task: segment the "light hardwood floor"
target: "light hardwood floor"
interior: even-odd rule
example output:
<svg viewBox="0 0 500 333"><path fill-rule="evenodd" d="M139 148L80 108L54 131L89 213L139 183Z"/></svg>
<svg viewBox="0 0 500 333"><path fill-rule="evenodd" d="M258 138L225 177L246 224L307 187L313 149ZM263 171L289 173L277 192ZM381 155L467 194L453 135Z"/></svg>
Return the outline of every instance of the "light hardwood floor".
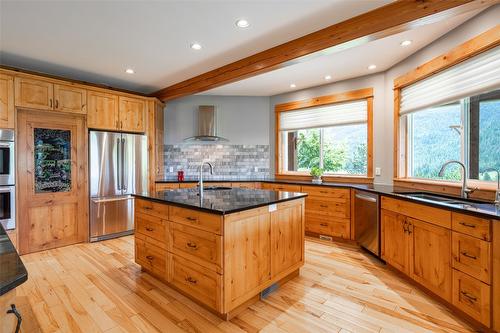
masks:
<svg viewBox="0 0 500 333"><path fill-rule="evenodd" d="M201 332L358 332L468 332L473 330L448 310L352 245L322 242L310 239L306 240L306 263L299 276L286 284L263 300L256 303L229 322L225 322L187 299L147 274L141 272L139 267L133 261L133 236L103 242L77 245L22 256L29 273L29 281L19 287L19 295L16 301L23 314L23 332Z"/></svg>

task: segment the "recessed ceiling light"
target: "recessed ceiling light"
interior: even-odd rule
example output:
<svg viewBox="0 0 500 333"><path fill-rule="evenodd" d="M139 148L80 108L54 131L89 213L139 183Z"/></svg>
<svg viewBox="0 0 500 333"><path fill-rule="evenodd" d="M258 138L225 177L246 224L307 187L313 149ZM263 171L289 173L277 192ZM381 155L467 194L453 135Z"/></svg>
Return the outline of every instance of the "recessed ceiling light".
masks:
<svg viewBox="0 0 500 333"><path fill-rule="evenodd" d="M128 74L133 74L136 72L133 70L134 69L128 68L124 71Z"/></svg>
<svg viewBox="0 0 500 333"><path fill-rule="evenodd" d="M372 70L376 69L377 66L374 64L372 64L368 66L369 71L370 70Z"/></svg>
<svg viewBox="0 0 500 333"><path fill-rule="evenodd" d="M241 28L245 28L249 27L250 24L249 23L246 19L238 19L235 24L236 24L237 27Z"/></svg>
<svg viewBox="0 0 500 333"><path fill-rule="evenodd" d="M292 83L291 85L290 83L290 88L296 88L296 84Z"/></svg>
<svg viewBox="0 0 500 333"><path fill-rule="evenodd" d="M330 80L332 78L331 75L327 75L323 78L326 80Z"/></svg>
<svg viewBox="0 0 500 333"><path fill-rule="evenodd" d="M189 46L193 49L196 50L201 50L202 48L201 44L197 43L193 43Z"/></svg>
<svg viewBox="0 0 500 333"><path fill-rule="evenodd" d="M403 47L410 46L408 45L412 44L412 41L410 40L405 40L403 41L399 44Z"/></svg>

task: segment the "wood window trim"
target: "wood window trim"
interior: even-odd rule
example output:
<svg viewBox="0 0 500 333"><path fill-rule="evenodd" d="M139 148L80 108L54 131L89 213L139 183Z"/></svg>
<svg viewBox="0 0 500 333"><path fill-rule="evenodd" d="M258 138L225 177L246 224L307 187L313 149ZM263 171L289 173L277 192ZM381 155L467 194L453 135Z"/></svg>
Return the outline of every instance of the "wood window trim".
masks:
<svg viewBox="0 0 500 333"><path fill-rule="evenodd" d="M431 190L437 192L453 194L459 194L461 183L437 180L412 178L408 177L408 172L407 168L408 162L406 153L402 153L401 140L402 142L400 123L400 103L401 89L431 76L460 63L488 50L500 45L500 24L467 41L447 52L423 64L394 80L394 150L393 154L394 162L394 185L398 185L423 190ZM468 180L469 186L478 187L478 190L472 194L472 197L490 200L494 198L494 193L496 189L496 184L475 180ZM404 133L405 146L407 146L407 135Z"/></svg>
<svg viewBox="0 0 500 333"><path fill-rule="evenodd" d="M348 182L373 183L373 88L365 88L356 90L316 97L308 99L294 101L275 105L275 175L276 179L312 180L312 177L306 172L297 172L283 171L281 157L280 157L283 146L279 130L280 120L280 113L307 108L333 104L358 100L367 100L367 175L348 175L326 174L322 177L325 181L332 182Z"/></svg>

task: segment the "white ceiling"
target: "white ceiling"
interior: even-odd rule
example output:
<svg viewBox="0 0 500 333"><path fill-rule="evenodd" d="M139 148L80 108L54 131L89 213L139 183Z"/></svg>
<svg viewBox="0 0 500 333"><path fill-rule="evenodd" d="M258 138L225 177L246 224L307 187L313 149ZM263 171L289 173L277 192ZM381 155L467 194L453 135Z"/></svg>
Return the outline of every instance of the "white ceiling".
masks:
<svg viewBox="0 0 500 333"><path fill-rule="evenodd" d="M269 96L357 77L384 71L391 67L477 14L480 11L474 11L443 21L423 26L362 45L328 55L320 56L310 60L246 79L201 93L201 95ZM405 40L412 40L412 45L401 48L400 43ZM370 63L377 66L376 70L367 70ZM323 78L327 75L331 75L331 80L327 81ZM296 84L296 88L290 88L291 83Z"/></svg>
<svg viewBox="0 0 500 333"><path fill-rule="evenodd" d="M7 65L148 93L189 78L357 15L388 3L393 0L330 0L206 1L45 1L10 1L0 0L0 63ZM251 26L244 30L235 27L235 21L242 17L248 19ZM204 45L201 51L195 52L189 46L194 40ZM133 68L137 74L129 75L123 72L128 67Z"/></svg>

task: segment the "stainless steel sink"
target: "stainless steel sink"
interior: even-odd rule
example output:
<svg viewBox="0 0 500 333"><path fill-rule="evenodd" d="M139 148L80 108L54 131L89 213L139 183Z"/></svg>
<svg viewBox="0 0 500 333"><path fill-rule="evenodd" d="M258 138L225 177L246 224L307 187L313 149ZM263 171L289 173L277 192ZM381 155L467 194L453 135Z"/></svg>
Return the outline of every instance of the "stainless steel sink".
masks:
<svg viewBox="0 0 500 333"><path fill-rule="evenodd" d="M437 202L443 203L451 205L465 205L474 203L472 201L462 200L455 198L448 197L431 194L427 193L419 192L417 193L399 193L401 194L410 197L420 199Z"/></svg>

